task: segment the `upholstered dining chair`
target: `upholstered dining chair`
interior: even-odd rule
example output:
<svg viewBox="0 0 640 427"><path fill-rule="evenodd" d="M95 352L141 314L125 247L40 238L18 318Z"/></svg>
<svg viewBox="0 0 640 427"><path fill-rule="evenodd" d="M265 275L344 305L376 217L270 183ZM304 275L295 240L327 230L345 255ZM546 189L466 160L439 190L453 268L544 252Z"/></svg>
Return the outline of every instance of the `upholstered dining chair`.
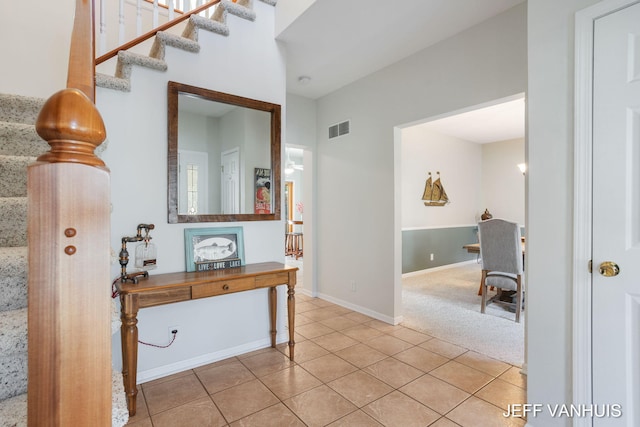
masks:
<svg viewBox="0 0 640 427"><path fill-rule="evenodd" d="M515 322L519 322L522 308L523 294L523 257L521 241L520 228L517 223L507 221L500 219L489 219L478 224L479 231L480 254L482 266L481 291L482 289L481 313L485 313L486 305L498 299L501 291L507 290L516 292ZM488 287L491 286L501 289L497 295L489 300L487 299Z"/></svg>

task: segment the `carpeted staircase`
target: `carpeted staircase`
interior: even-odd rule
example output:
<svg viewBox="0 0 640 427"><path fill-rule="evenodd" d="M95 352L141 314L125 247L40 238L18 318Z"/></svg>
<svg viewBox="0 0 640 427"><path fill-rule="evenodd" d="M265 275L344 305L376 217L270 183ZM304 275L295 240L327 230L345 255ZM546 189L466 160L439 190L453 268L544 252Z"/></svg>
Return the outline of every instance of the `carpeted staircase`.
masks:
<svg viewBox="0 0 640 427"><path fill-rule="evenodd" d="M49 149L49 145L37 135L34 125L38 114L45 100L13 95L0 94L0 427L26 426L27 410L27 233L26 225L27 211L27 194L26 189L27 165ZM114 370L112 383L113 389L113 426L122 426L127 422L128 418L121 374Z"/></svg>

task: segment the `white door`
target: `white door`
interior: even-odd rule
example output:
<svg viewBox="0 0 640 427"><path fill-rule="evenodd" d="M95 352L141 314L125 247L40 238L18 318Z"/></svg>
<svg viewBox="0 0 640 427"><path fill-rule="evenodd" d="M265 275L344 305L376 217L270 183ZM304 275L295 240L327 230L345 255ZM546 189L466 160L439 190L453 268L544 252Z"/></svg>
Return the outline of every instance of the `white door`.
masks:
<svg viewBox="0 0 640 427"><path fill-rule="evenodd" d="M179 208L179 213L192 215L209 213L208 204L208 153L184 150L178 150L178 186L179 192L178 196Z"/></svg>
<svg viewBox="0 0 640 427"><path fill-rule="evenodd" d="M221 159L221 200L222 214L240 214L240 183L239 150L238 148L222 152Z"/></svg>
<svg viewBox="0 0 640 427"><path fill-rule="evenodd" d="M594 426L640 426L640 2L597 19L594 26L593 117L593 266L592 284L593 403L599 405L620 405L621 416L594 416ZM616 276L614 265L602 272L601 265L607 261L620 267ZM607 409L601 406L597 410Z"/></svg>

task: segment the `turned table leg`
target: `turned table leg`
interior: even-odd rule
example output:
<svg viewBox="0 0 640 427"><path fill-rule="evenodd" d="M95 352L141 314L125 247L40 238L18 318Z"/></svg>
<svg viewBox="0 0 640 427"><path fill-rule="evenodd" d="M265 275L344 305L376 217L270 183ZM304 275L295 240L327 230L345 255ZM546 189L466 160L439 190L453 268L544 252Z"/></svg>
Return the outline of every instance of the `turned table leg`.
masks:
<svg viewBox="0 0 640 427"><path fill-rule="evenodd" d="M122 323L121 328L123 375L124 387L127 400L127 404L130 416L136 415L136 407L137 389L136 385L137 379L137 363L138 341L137 314L138 310L137 295L126 294L121 296L121 319Z"/></svg>

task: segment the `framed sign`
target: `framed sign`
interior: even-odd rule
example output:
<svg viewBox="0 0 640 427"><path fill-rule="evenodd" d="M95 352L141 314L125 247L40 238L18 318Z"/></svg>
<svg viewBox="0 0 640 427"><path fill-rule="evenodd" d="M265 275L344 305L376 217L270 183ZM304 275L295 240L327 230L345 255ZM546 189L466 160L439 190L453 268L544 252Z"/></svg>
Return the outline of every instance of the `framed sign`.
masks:
<svg viewBox="0 0 640 427"><path fill-rule="evenodd" d="M267 214L271 213L271 169L255 168L255 172L254 176L255 180L255 195L254 214Z"/></svg>
<svg viewBox="0 0 640 427"><path fill-rule="evenodd" d="M185 236L185 248L186 272L214 270L237 267L244 265L244 254L243 231L242 227L224 227L222 228L189 228L184 230Z"/></svg>

